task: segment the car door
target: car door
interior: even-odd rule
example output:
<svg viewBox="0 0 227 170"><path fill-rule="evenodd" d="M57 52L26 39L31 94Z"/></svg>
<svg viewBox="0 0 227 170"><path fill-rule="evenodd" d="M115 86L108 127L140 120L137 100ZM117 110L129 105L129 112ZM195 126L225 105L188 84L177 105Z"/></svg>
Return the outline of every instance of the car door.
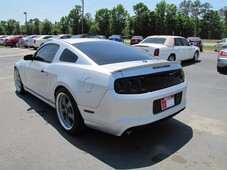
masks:
<svg viewBox="0 0 227 170"><path fill-rule="evenodd" d="M179 61L185 60L189 57L188 56L187 46L185 46L183 39L179 37L180 38L174 38L174 51L176 56L176 60Z"/></svg>
<svg viewBox="0 0 227 170"><path fill-rule="evenodd" d="M26 78L27 86L29 89L30 90L37 95L41 96L45 98L46 98L47 87L48 67L50 67L54 58L54 57L57 52L59 48L60 47L56 44L47 44L43 46L34 54L33 60L28 64L28 65L25 70L25 74Z"/></svg>
<svg viewBox="0 0 227 170"><path fill-rule="evenodd" d="M185 60L192 59L193 59L195 52L195 46L191 45L190 44L186 39L182 38L181 39L182 43L185 48L185 53L188 55L185 55Z"/></svg>

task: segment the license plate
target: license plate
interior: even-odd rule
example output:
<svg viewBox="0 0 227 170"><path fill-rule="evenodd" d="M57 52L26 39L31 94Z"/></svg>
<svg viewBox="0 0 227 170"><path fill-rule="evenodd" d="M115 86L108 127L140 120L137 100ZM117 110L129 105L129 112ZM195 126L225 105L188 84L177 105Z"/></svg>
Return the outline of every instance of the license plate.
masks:
<svg viewBox="0 0 227 170"><path fill-rule="evenodd" d="M161 106L162 110L164 110L169 108L175 105L174 95L169 96L162 99L161 100Z"/></svg>

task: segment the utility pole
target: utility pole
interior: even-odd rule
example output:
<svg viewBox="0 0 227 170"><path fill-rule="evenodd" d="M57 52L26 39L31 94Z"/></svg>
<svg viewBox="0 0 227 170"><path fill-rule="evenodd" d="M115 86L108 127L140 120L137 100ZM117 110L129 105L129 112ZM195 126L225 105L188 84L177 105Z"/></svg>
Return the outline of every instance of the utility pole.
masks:
<svg viewBox="0 0 227 170"><path fill-rule="evenodd" d="M82 1L82 35L83 33L83 29L84 31L83 26L84 28L84 22L83 24L84 20L84 0L80 0Z"/></svg>
<svg viewBox="0 0 227 170"><path fill-rule="evenodd" d="M27 12L24 12L25 18L25 22L26 32L27 36L28 34L27 21Z"/></svg>

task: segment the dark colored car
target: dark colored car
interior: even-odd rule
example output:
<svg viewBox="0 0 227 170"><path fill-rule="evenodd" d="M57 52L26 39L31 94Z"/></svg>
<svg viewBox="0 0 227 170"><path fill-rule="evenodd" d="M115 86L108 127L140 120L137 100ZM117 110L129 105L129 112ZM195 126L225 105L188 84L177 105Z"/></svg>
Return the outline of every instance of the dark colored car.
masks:
<svg viewBox="0 0 227 170"><path fill-rule="evenodd" d="M113 35L109 37L109 40L111 40L119 42L124 42L124 41L121 35Z"/></svg>
<svg viewBox="0 0 227 170"><path fill-rule="evenodd" d="M18 41L19 43L19 39L23 38L25 36L19 35L14 35L7 37L4 42L4 46L18 47L19 46Z"/></svg>
<svg viewBox="0 0 227 170"><path fill-rule="evenodd" d="M202 40L198 37L189 37L186 39L190 42L189 43L195 46L199 47L201 52L203 51L203 45Z"/></svg>
<svg viewBox="0 0 227 170"><path fill-rule="evenodd" d="M144 38L142 37L144 36L133 36L130 41L131 46L132 45L140 43Z"/></svg>

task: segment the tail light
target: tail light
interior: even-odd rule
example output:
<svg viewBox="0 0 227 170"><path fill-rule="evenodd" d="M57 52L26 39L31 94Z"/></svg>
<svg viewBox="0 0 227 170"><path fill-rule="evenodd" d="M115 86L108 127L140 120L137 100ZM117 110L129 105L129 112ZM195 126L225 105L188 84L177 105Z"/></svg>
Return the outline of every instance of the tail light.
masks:
<svg viewBox="0 0 227 170"><path fill-rule="evenodd" d="M181 69L177 70L174 70L163 72L153 74L137 76L134 77L120 78L116 80L115 79L114 86L115 92L119 94L140 94L154 91L170 87L181 83L185 81L185 78L184 71Z"/></svg>
<svg viewBox="0 0 227 170"><path fill-rule="evenodd" d="M36 39L34 39L34 43L36 43Z"/></svg>
<svg viewBox="0 0 227 170"><path fill-rule="evenodd" d="M227 52L225 51L220 51L219 56L222 57L227 57Z"/></svg>
<svg viewBox="0 0 227 170"><path fill-rule="evenodd" d="M159 56L159 49L157 47L154 51L154 56Z"/></svg>
<svg viewBox="0 0 227 170"><path fill-rule="evenodd" d="M120 94L133 94L144 93L148 92L148 88L146 87L146 83L143 81L145 81L144 77L136 77L134 78L127 78L119 79L115 81L115 91Z"/></svg>

